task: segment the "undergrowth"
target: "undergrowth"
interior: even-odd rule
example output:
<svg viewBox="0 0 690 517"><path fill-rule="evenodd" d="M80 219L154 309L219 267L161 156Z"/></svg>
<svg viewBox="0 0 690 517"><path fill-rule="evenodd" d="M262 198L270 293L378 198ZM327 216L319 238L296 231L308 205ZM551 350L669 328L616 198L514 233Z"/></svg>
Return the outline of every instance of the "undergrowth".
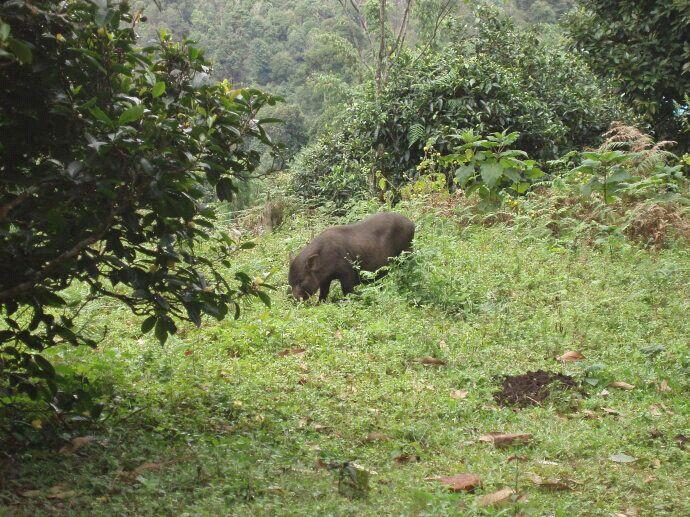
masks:
<svg viewBox="0 0 690 517"><path fill-rule="evenodd" d="M326 226L358 219L380 207L369 202L357 205L342 219L317 211L285 216L282 226L257 238L257 248L239 253L235 266L277 286L270 309L257 303L246 308L240 321L205 321L202 329L186 326L163 347L139 331L140 321L112 302L88 309L80 318L107 332L97 351L61 347L53 358L59 367L87 376L105 408L98 424L87 428L66 422L51 442L43 439L53 429L38 415L32 427L14 431L43 445L19 446L18 437L5 437L0 460L0 514L82 514L420 515L547 514L610 515L614 513L668 515L688 514L688 421L690 253L675 221L657 244L656 231L633 223L630 239L620 225L621 217L641 218L618 204L571 203L572 192L532 193L488 214L463 197L435 193L405 201L397 208L414 220L418 228L413 253L396 264L383 279L360 286L354 295L344 298L337 288L331 303L295 303L285 294L288 256ZM503 376L539 370L571 375L580 389L523 409L498 407L493 398ZM483 482L474 493L450 493L433 478L462 472L477 474ZM342 495L343 465L353 463L371 475L358 497ZM530 433L529 443L499 448L478 439L488 432ZM480 508L480 497L508 486L516 492L502 507ZM572 363L555 360L570 349L585 357ZM680 204L670 210L685 222L688 214ZM630 384L632 389L610 387L615 380ZM76 448L75 437L90 437Z"/></svg>

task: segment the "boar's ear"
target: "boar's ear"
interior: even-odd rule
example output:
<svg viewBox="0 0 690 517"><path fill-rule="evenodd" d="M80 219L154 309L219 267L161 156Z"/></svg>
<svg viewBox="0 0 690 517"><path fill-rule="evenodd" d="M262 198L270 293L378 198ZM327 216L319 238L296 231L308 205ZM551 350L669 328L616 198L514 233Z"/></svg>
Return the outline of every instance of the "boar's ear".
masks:
<svg viewBox="0 0 690 517"><path fill-rule="evenodd" d="M306 269L309 271L314 271L317 267L318 258L318 254L311 254L306 260Z"/></svg>

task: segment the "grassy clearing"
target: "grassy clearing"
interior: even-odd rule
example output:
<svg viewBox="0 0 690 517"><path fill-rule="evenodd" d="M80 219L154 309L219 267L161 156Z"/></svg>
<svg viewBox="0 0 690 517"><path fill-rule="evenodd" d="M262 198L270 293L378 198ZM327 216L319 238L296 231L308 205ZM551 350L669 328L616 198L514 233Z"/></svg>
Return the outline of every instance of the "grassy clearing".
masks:
<svg viewBox="0 0 690 517"><path fill-rule="evenodd" d="M644 250L615 235L595 245L568 246L569 238L552 236L547 218L531 217L510 225L458 224L459 218L409 206L406 211L418 224L415 255L380 282L361 287L355 296L324 304L291 302L284 291L287 254L305 243L313 233L337 219L297 217L239 257L237 266L256 275L269 272L280 286L270 310L258 304L247 308L240 321L209 322L201 329L185 328L163 348L139 334L139 322L118 305L95 307L84 317L110 330L99 351L61 350L60 361L85 372L116 409L92 434L94 441L70 455L56 454L55 449L24 451L2 464L6 479L0 486L0 513L150 514L154 513L288 515L319 514L497 514L606 515L636 509L642 514L690 514L690 461L678 435L689 436L690 251L681 245L658 251ZM492 397L501 376L539 369L568 373L584 384L587 396L561 393L540 406L519 410L498 407ZM322 465L353 461L372 472L368 497L350 500L338 493L338 474ZM448 492L438 483L424 478L474 472L484 483L474 494ZM531 443L499 449L476 438L491 431L533 433ZM502 507L478 508L479 496L510 486L523 497ZM583 353L585 361L562 364L553 359L568 349ZM534 476L568 485L563 491L536 484ZM415 360L429 355L447 362L443 366L427 366ZM634 384L632 391L607 387L612 380ZM617 464L609 458L622 452L637 461ZM278 352L295 347L305 351L280 357ZM464 400L451 397L452 390L467 390ZM402 455L420 458L407 463L395 460ZM658 391L666 379L669 391Z"/></svg>

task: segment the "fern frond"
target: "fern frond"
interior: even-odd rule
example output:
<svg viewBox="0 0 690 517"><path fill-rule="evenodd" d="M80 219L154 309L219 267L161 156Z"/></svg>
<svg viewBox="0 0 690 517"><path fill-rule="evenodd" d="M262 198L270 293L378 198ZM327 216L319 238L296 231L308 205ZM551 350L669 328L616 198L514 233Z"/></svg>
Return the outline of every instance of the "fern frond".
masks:
<svg viewBox="0 0 690 517"><path fill-rule="evenodd" d="M410 126L408 133L408 143L410 147L421 140L422 140L425 134L425 127L421 124L416 123Z"/></svg>

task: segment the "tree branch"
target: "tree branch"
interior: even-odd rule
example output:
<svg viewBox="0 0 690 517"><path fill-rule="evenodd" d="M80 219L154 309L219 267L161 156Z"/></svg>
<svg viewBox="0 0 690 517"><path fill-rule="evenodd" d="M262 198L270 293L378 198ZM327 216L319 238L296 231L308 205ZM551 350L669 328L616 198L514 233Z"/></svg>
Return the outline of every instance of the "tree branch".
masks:
<svg viewBox="0 0 690 517"><path fill-rule="evenodd" d="M396 37L395 43L391 49L389 53L389 58L395 54L397 55L404 39L404 35L407 33L406 27L408 22L408 18L413 1L414 0L407 0L406 6L400 28Z"/></svg>
<svg viewBox="0 0 690 517"><path fill-rule="evenodd" d="M410 64L411 66L415 64L421 57L427 53L433 43L436 39L439 27L441 23L448 15L452 10L451 4L453 0L446 0L445 4L443 5L435 22L434 28L430 37L426 45L420 52L412 61Z"/></svg>
<svg viewBox="0 0 690 517"><path fill-rule="evenodd" d="M10 211L27 199L36 192L37 189L32 188L17 196L4 205L0 207L0 221L5 220L9 214Z"/></svg>
<svg viewBox="0 0 690 517"><path fill-rule="evenodd" d="M73 247L47 263L41 270L36 273L28 280L3 291L0 291L0 303L11 300L24 293L34 288L38 283L46 278L50 273L64 262L73 258L90 246L100 240L110 228L116 216L123 208L113 210L108 218L101 228L90 236L77 243Z"/></svg>

